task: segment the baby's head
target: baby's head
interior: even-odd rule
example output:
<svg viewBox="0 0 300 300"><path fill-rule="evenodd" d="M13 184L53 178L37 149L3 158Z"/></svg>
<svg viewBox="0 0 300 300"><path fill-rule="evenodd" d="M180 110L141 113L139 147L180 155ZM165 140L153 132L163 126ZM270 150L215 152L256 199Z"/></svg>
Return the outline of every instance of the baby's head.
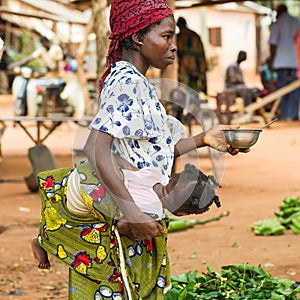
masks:
<svg viewBox="0 0 300 300"><path fill-rule="evenodd" d="M220 207L221 205L219 198L215 193L215 189L220 187L219 183L215 179L213 176L207 176L200 170L191 164L186 164L184 169L182 172L173 174L167 189L171 192L170 193L174 199L174 203L176 203L176 207L174 206L173 214L178 216L192 214L201 214L209 210L210 207L214 202L217 207Z"/></svg>

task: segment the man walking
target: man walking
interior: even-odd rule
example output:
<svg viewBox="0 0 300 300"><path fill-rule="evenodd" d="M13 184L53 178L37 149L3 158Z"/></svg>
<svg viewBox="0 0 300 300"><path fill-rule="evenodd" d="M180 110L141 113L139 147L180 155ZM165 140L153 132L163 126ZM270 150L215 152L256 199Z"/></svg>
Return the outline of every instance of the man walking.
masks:
<svg viewBox="0 0 300 300"><path fill-rule="evenodd" d="M278 89L296 80L297 78L297 62L296 51L294 41L295 43L296 36L300 29L300 20L288 14L287 7L284 5L279 5L277 9L277 21L271 25L271 32L269 41L271 54L271 61L273 70L277 72L278 76ZM281 98L279 109L280 109L280 119L294 121L299 120L299 104L300 90L299 88L285 95Z"/></svg>

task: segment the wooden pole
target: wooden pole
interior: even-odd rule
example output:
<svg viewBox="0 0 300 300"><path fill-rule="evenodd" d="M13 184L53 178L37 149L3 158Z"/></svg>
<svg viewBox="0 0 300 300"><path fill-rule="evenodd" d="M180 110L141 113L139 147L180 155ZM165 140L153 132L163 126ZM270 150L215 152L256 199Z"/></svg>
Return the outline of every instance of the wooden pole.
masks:
<svg viewBox="0 0 300 300"><path fill-rule="evenodd" d="M88 45L88 37L89 35L92 31L94 24L94 14L92 14L89 22L86 28L85 34L84 38L79 47L78 52L76 55L76 57L78 65L77 73L80 84L84 94L85 108L87 108L89 104L89 95L87 87L87 81L83 67L84 60L84 56Z"/></svg>

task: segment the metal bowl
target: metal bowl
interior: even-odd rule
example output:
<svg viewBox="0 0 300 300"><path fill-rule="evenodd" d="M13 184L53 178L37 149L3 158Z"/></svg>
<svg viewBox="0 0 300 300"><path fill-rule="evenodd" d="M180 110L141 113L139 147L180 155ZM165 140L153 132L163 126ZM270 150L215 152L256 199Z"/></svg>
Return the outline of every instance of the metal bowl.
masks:
<svg viewBox="0 0 300 300"><path fill-rule="evenodd" d="M262 132L262 129L249 129L244 128L240 129L223 129L226 139L229 145L233 148L247 149L254 145L257 141L261 132Z"/></svg>

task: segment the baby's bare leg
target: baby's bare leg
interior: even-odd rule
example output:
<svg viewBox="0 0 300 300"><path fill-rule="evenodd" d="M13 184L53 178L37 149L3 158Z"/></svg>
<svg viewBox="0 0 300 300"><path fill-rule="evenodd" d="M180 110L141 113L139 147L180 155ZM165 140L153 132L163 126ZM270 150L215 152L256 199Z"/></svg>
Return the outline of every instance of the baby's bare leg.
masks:
<svg viewBox="0 0 300 300"><path fill-rule="evenodd" d="M38 268L43 269L49 269L50 267L50 261L49 261L47 252L41 247L36 237L31 242L31 246L34 257Z"/></svg>

